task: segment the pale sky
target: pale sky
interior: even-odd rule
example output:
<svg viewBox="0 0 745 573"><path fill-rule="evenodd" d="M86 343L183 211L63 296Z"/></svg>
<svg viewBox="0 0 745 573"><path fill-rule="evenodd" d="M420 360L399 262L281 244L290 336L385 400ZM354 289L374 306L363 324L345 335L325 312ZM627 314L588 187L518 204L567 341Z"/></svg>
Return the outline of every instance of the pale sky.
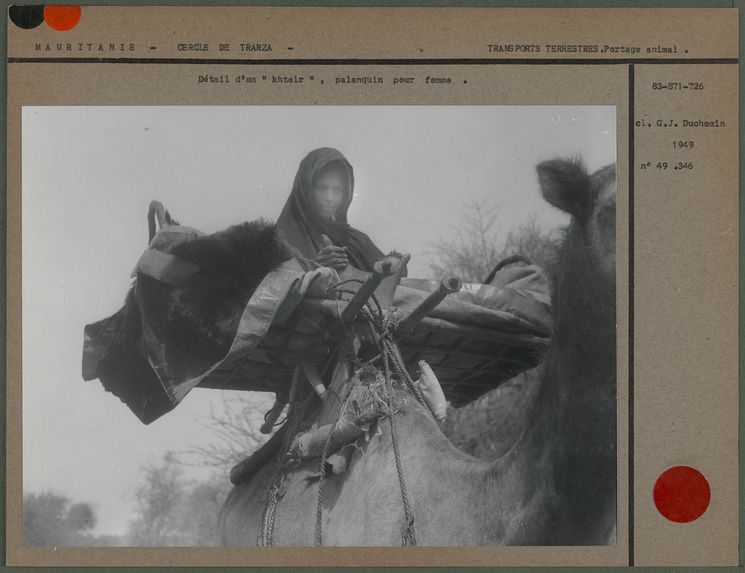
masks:
<svg viewBox="0 0 745 573"><path fill-rule="evenodd" d="M547 228L565 225L567 218L540 198L534 165L553 157L581 157L591 171L615 161L616 111L611 107L259 107L23 107L23 454L25 491L55 490L76 500L94 503L100 521L96 533L123 533L133 508L133 492L140 479L140 465L159 461L164 453L210 441L200 421L221 402L219 391L195 389L175 410L146 427L117 398L105 392L98 381L83 382L80 371L84 325L117 312L130 285L129 274L147 244L146 212L151 199L160 199L180 222L209 232L259 217L275 220L288 196L299 161L312 149L323 146L336 147L344 153L355 169L355 197L349 212L350 224L366 232L384 252L394 249L413 254L408 276L427 277L433 244L451 235L470 200L496 196L501 204L500 221L506 231L534 215Z"/></svg>

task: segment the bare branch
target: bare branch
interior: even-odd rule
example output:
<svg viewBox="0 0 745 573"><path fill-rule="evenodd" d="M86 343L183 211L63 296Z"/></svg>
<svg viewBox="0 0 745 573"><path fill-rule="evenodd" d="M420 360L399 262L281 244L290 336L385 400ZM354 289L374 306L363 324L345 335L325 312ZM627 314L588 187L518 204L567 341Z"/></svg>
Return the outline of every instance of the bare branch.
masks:
<svg viewBox="0 0 745 573"><path fill-rule="evenodd" d="M260 446L269 437L260 433L259 429L263 421L264 413L271 405L271 401L254 393L244 392L223 392L218 408L211 404L209 415L199 422L211 439L207 444L195 445L184 451L176 452L175 459L181 465L196 467L212 467L218 469L223 475L227 475L232 467Z"/></svg>
<svg viewBox="0 0 745 573"><path fill-rule="evenodd" d="M434 246L434 262L430 265L435 276L455 274L465 282L482 282L499 261L514 254L525 254L550 273L558 233L541 230L534 215L524 223L508 233L504 233L500 228L499 221L502 205L492 198L469 202L458 226L453 229L451 237L438 241Z"/></svg>

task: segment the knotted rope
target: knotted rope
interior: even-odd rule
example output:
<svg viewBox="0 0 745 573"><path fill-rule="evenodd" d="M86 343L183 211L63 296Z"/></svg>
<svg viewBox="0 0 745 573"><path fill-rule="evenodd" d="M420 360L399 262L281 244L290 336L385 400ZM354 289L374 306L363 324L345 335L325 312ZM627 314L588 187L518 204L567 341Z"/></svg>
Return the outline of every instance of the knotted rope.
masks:
<svg viewBox="0 0 745 573"><path fill-rule="evenodd" d="M257 537L257 547L273 547L276 510L280 500L284 494L284 485L286 477L285 469L288 462L287 455L289 444L287 441L279 452L279 466L272 479L268 492ZM291 386L288 411L285 421L291 424L288 436L292 435L299 425L298 411L304 411L313 395L308 396L299 404L295 403L300 401L298 396L300 391L296 377Z"/></svg>
<svg viewBox="0 0 745 573"><path fill-rule="evenodd" d="M394 339L398 326L398 314L396 308L385 313L376 297L372 295L371 300L366 303L361 312L362 317L373 326L378 337L378 347L380 351L377 355L363 363L356 363L357 368L380 361L383 367L386 392L386 399L393 451L404 515L404 521L401 528L401 546L416 546L415 518L408 495L395 419L393 375L404 385L407 391L434 417L434 412L407 371L399 349ZM326 468L331 440L348 404L352 391L352 383L346 383L344 394L333 420L332 426L324 444L320 462L318 497L315 530L315 546L323 545L323 512L324 490L326 479ZM268 494L257 543L260 546L272 546L276 511L276 506L284 493L283 489L285 478L283 463L273 478ZM363 282L351 278L332 287L328 291L347 292L338 287L350 282ZM292 392L290 402L292 406L294 392Z"/></svg>
<svg viewBox="0 0 745 573"><path fill-rule="evenodd" d="M368 302L362 311L362 315L375 329L378 336L378 345L381 352L366 363L371 363L380 360L383 365L389 415L389 420L394 457L404 513L404 522L401 529L401 546L416 546L415 518L408 495L399 443L393 403L394 390L393 383L393 372L405 387L427 410L434 418L434 413L407 371L397 345L394 340L398 325L398 314L395 308L389 312L384 312L374 294L371 298L375 307ZM319 517L320 515L320 499L319 501Z"/></svg>
<svg viewBox="0 0 745 573"><path fill-rule="evenodd" d="M380 354L372 359L372 361L386 357L393 365L393 370L399 380L403 382L406 388L431 415L436 417L429 404L424 398L420 390L409 374L406 368L398 346L395 342L394 338L398 328L399 318L396 308L384 314L379 305L377 316L368 305L363 311L363 317L374 326L379 337Z"/></svg>
<svg viewBox="0 0 745 573"><path fill-rule="evenodd" d="M396 309L384 312L376 297L372 294L371 298L374 306L368 301L362 311L362 316L376 329L380 353L364 364L371 364L379 360L382 361L387 394L388 415L391 432L391 439L404 514L404 522L401 529L401 546L416 546L415 518L408 495L399 443L393 402L394 390L392 372L403 383L405 387L430 413L434 418L434 413L406 369L398 347L394 340L398 325L398 314ZM322 514L323 490L327 450L332 435L351 392L351 385L349 385L345 399L339 410L324 448L321 464L321 473L316 521L316 546L322 545Z"/></svg>
<svg viewBox="0 0 745 573"><path fill-rule="evenodd" d="M351 394L352 384L345 384L345 394L343 399L340 404L333 421L331 429L325 442L321 457L317 507L315 533L315 546L322 546L323 542L322 526L323 504L323 492L325 483L326 469L326 465L328 457L328 451L331 440L349 400Z"/></svg>
<svg viewBox="0 0 745 573"><path fill-rule="evenodd" d="M273 543L276 509L279 501L284 493L283 489L285 478L284 468L282 466L274 475L270 488L267 494L267 499L262 516L261 524L257 538L257 546L262 547L272 547Z"/></svg>
<svg viewBox="0 0 745 573"><path fill-rule="evenodd" d="M395 462L404 512L404 523L401 529L401 546L416 546L416 537L414 525L414 515L409 502L398 441L398 436L393 409L393 385L391 375L389 359L389 353L384 350L382 359L384 367L386 385L388 390L387 395L388 404L390 409L389 420Z"/></svg>

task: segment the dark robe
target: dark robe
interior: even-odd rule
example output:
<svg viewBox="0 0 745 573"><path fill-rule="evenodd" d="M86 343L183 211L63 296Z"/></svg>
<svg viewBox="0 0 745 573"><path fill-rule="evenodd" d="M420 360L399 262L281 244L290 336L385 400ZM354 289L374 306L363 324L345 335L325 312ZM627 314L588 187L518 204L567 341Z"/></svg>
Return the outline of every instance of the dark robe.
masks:
<svg viewBox="0 0 745 573"><path fill-rule="evenodd" d="M279 234L305 258L315 260L323 246L322 234L328 236L334 245L347 247L347 252L350 264L363 271L372 271L372 264L384 255L366 234L350 226L347 221L347 212L353 196L354 178L352 166L340 152L331 148L320 148L309 153L301 162L289 197L276 224ZM327 221L320 218L313 209L311 196L313 179L320 170L332 162L341 166L347 173L346 193L342 204L339 208L334 221Z"/></svg>

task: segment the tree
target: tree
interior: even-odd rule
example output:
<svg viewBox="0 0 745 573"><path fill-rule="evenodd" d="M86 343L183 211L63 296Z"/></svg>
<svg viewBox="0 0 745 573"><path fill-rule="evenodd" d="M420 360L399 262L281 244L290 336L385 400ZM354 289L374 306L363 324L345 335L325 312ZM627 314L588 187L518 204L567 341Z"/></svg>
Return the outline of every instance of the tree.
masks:
<svg viewBox="0 0 745 573"><path fill-rule="evenodd" d="M201 422L211 439L206 445L195 445L188 450L176 454L176 460L183 465L213 467L222 475L227 477L231 468L244 459L253 451L265 442L268 436L260 433L259 429L264 421L264 414L272 405L272 400L252 392L223 392L220 408L211 407L209 416Z"/></svg>
<svg viewBox="0 0 745 573"><path fill-rule="evenodd" d="M78 531L85 531L93 529L98 521L91 505L87 503L73 503L68 509L66 518L69 526Z"/></svg>
<svg viewBox="0 0 745 573"><path fill-rule="evenodd" d="M453 236L437 243L435 260L431 266L435 276L456 275L465 282L483 282L498 262L514 254L526 255L546 272L551 283L556 270L555 261L560 232L541 229L534 216L506 233L500 233L498 225L500 205L493 200L470 203L458 229L454 230ZM476 457L494 459L505 453L522 433L529 419L539 384L540 365L508 381L471 403L451 412L442 429L456 446Z"/></svg>
<svg viewBox="0 0 745 573"><path fill-rule="evenodd" d="M217 531L217 522L220 510L230 487L229 481L224 476L212 480L200 482L193 484L184 502L180 513L185 540L189 546L211 546L215 544Z"/></svg>
<svg viewBox="0 0 745 573"><path fill-rule="evenodd" d="M137 506L137 516L129 525L128 539L133 545L144 546L158 546L181 545L175 520L178 503L185 495L185 482L183 478L181 469L174 463L173 455L169 453L164 458L161 464L155 465L148 465L143 468L144 476L144 483L135 490L135 498Z"/></svg>
<svg viewBox="0 0 745 573"><path fill-rule="evenodd" d="M223 392L218 406L210 408L210 414L201 421L210 440L204 445L196 445L185 451L167 453L159 464L143 466L143 481L134 493L137 504L136 514L128 525L127 544L137 546L210 546L215 544L219 512L231 486L228 477L230 469L263 443L267 437L259 432L266 411L272 406L271 400L253 393L241 392ZM184 466L215 468L213 478L203 481L188 480L185 476Z"/></svg>
<svg viewBox="0 0 745 573"><path fill-rule="evenodd" d="M455 275L464 282L483 282L496 265L505 258L515 254L526 255L550 274L552 268L559 236L556 231L550 231L540 228L534 216L505 234L498 225L501 205L493 199L469 202L459 224L453 231L451 236L436 243L434 260L431 266L434 276L442 276Z"/></svg>
<svg viewBox="0 0 745 573"><path fill-rule="evenodd" d="M501 206L493 200L477 201L473 200L467 204L466 212L450 238L438 241L435 245L436 259L431 266L435 276L455 275L464 282L482 282L497 262L501 260L500 233L497 223Z"/></svg>
<svg viewBox="0 0 745 573"><path fill-rule="evenodd" d="M68 546L86 546L92 544L93 537L89 532L95 527L97 520L93 507L87 503L72 503L68 497L49 491L38 493L27 493L23 499L24 521L24 545L35 547Z"/></svg>
<svg viewBox="0 0 745 573"><path fill-rule="evenodd" d="M502 249L502 255L518 254L527 255L531 260L545 271L551 282L556 270L556 263L557 249L563 232L558 230L547 230L540 227L537 222L535 216L533 216L509 232L506 237Z"/></svg>
<svg viewBox="0 0 745 573"><path fill-rule="evenodd" d="M144 478L142 484L134 491L137 504L136 515L129 524L127 539L129 545L158 547L169 546L209 546L214 544L219 511L229 486L228 480L223 477L201 482L187 480L184 476L183 467L179 465L173 453L167 453L159 464L153 464L143 467Z"/></svg>

